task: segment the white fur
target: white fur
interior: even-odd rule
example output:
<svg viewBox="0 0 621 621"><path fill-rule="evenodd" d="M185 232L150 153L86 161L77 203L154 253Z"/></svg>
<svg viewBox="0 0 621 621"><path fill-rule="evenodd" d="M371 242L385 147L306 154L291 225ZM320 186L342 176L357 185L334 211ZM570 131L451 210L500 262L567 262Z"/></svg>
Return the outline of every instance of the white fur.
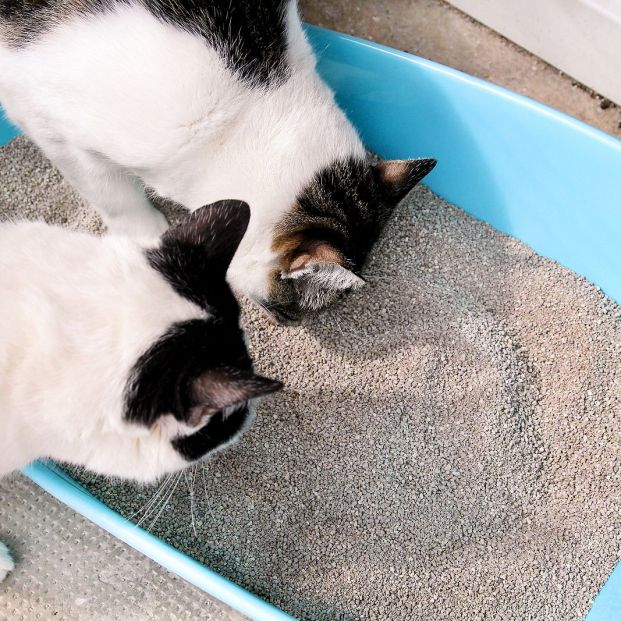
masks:
<svg viewBox="0 0 621 621"><path fill-rule="evenodd" d="M141 6L121 4L102 15L72 17L21 49L0 44L0 99L11 119L23 128L101 214L111 231L160 233L165 224L145 198L141 182L191 209L225 198L242 199L250 204L253 218L229 271L229 280L234 287L257 299L266 297L276 258L271 248L274 226L293 205L297 195L319 169L336 159L365 153L357 134L333 100L333 95L316 74L314 57L302 31L295 1L291 0L287 14L288 60L292 70L289 79L268 89L246 85L227 69L220 57L198 37L160 22Z"/></svg>
<svg viewBox="0 0 621 621"><path fill-rule="evenodd" d="M5 544L0 541L0 583L4 580L8 573L14 569L14 563L9 551Z"/></svg>
<svg viewBox="0 0 621 621"><path fill-rule="evenodd" d="M301 305L308 309L319 310L335 299L340 291L360 289L365 284L364 280L349 270L336 263L326 262L313 262L302 268L283 273L282 278L300 281L305 280L305 286L299 289Z"/></svg>
<svg viewBox="0 0 621 621"><path fill-rule="evenodd" d="M188 464L171 446L170 439L186 431L169 416L149 429L123 421L123 392L130 370L142 353L175 322L206 317L201 309L178 295L148 263L140 243L127 237L107 236L102 238L36 223L0 224L0 463L0 476L25 465L35 458L48 457L77 464L99 473L142 481L153 481L163 474L184 468Z"/></svg>

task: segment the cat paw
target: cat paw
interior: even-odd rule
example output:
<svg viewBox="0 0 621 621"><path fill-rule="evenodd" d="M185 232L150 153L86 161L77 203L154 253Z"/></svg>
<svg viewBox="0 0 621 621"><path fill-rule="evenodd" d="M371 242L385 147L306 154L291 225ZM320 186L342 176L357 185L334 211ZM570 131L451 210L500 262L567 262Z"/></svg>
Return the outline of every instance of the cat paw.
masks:
<svg viewBox="0 0 621 621"><path fill-rule="evenodd" d="M9 572L14 569L14 562L6 545L0 542L0 582L2 582Z"/></svg>

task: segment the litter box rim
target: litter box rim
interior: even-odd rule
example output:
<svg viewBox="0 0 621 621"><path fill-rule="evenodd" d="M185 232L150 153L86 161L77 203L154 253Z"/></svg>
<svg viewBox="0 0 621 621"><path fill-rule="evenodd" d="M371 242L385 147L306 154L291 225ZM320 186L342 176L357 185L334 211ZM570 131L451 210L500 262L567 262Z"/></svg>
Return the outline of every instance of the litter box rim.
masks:
<svg viewBox="0 0 621 621"><path fill-rule="evenodd" d="M25 475L59 500L137 550L236 610L256 621L294 621L292 617L216 573L124 518L97 499L59 468L51 463L35 462L22 470ZM405 69L402 74L407 77L407 67L415 65L418 72L439 79L447 78L447 82L460 83L472 91L484 92L491 97L508 100L513 104L566 127L569 132L577 132L589 140L597 143L605 150L621 153L621 142L610 136L580 121L521 95L453 69L419 57L371 42L314 26L307 26L307 33L320 58L319 67L321 71L322 50L333 44L344 49L353 57L360 55L377 58L382 62L393 59L399 61ZM594 602L586 621L610 621L621 616L621 562L615 568ZM20 133L0 115L0 146ZM441 173L440 165L429 177L429 184L432 190L461 206L460 201L446 194L434 179ZM542 254L556 258L553 253L549 254L535 245L535 249ZM530 244L518 234L512 234ZM492 222L495 228L504 229ZM579 267L569 266L580 272ZM429 153L420 155L436 155Z"/></svg>

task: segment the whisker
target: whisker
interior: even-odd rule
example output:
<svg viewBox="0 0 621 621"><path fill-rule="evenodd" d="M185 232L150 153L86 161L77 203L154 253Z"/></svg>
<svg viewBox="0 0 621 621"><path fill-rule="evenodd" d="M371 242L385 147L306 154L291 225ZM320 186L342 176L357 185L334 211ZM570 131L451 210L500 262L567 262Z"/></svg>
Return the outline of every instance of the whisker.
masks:
<svg viewBox="0 0 621 621"><path fill-rule="evenodd" d="M173 475L169 474L159 485L156 490L151 497L145 504L127 518L132 519L139 514L144 511L145 512L141 520L149 514L151 506L156 502L158 498L162 493L168 484Z"/></svg>
<svg viewBox="0 0 621 621"><path fill-rule="evenodd" d="M276 307L277 305L278 304L274 303L271 304L267 302L263 302L265 303L261 303L261 305L263 308L270 309L270 310Z"/></svg>
<svg viewBox="0 0 621 621"><path fill-rule="evenodd" d="M345 334L342 328L341 323L336 314L335 313L332 317L334 323L341 334L342 337L345 338Z"/></svg>
<svg viewBox="0 0 621 621"><path fill-rule="evenodd" d="M198 539L198 536L195 525L194 513L195 501L195 485L197 473L197 465L195 464L192 469L192 480L191 478L192 485L190 501L191 499L191 505L192 527L195 535Z"/></svg>
<svg viewBox="0 0 621 621"><path fill-rule="evenodd" d="M358 334L354 329L348 329L347 327L349 324L344 325L341 320L337 315L333 315L332 317L335 321L337 325L339 330L345 339L346 334L356 342L360 341Z"/></svg>
<svg viewBox="0 0 621 621"><path fill-rule="evenodd" d="M153 512L157 511L166 496L169 487L173 480L165 482L166 484L162 486L161 492L158 494L158 498L155 498L154 501L149 508L140 518L136 523L136 526L140 526Z"/></svg>
<svg viewBox="0 0 621 621"><path fill-rule="evenodd" d="M149 533L152 527L153 527L168 504L174 493L182 476L179 472L176 477L175 482L163 505L158 513L146 529Z"/></svg>
<svg viewBox="0 0 621 621"><path fill-rule="evenodd" d="M207 470L207 469L204 465L201 469L201 474L203 478L203 490L205 493L205 500L209 499L208 498L207 489L207 482L205 479L205 470Z"/></svg>
<svg viewBox="0 0 621 621"><path fill-rule="evenodd" d="M184 475L185 481L187 485L190 496L190 507L191 523L192 527L195 537L198 537L196 529L194 513L194 481L192 476L195 472L195 464L190 471L190 476L188 477L187 471L184 471Z"/></svg>
<svg viewBox="0 0 621 621"><path fill-rule="evenodd" d="M205 501L207 502L209 497L208 494L206 484L206 479L205 474L206 468L203 464L203 466L201 469L202 478L203 482L203 488L205 497Z"/></svg>

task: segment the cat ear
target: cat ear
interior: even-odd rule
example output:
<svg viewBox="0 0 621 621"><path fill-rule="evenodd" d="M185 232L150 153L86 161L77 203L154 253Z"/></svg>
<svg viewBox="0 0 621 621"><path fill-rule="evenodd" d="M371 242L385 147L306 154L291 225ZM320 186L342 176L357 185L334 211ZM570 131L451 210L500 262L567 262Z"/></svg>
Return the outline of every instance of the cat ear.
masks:
<svg viewBox="0 0 621 621"><path fill-rule="evenodd" d="M190 392L190 397L193 404L189 411L187 423L191 426L197 426L207 417L219 411L280 390L283 386L282 382L257 375L249 370L242 370L226 367L207 370L193 381Z"/></svg>
<svg viewBox="0 0 621 621"><path fill-rule="evenodd" d="M312 241L300 247L292 258L288 269L281 273L281 278L293 280L300 297L300 305L307 309L319 309L337 294L342 292L361 288L365 284L364 280L346 267L344 259L340 252L327 242L319 241Z"/></svg>
<svg viewBox="0 0 621 621"><path fill-rule="evenodd" d="M210 271L225 274L232 259L247 229L250 217L250 209L247 203L237 200L224 200L201 207L193 212L180 224L166 231L162 238L162 246L170 246L195 247L200 248L205 258L209 261Z"/></svg>
<svg viewBox="0 0 621 621"><path fill-rule="evenodd" d="M381 190L388 201L394 204L398 203L417 184L434 168L437 162L435 159L423 158L424 159L401 160L385 160L373 165Z"/></svg>

